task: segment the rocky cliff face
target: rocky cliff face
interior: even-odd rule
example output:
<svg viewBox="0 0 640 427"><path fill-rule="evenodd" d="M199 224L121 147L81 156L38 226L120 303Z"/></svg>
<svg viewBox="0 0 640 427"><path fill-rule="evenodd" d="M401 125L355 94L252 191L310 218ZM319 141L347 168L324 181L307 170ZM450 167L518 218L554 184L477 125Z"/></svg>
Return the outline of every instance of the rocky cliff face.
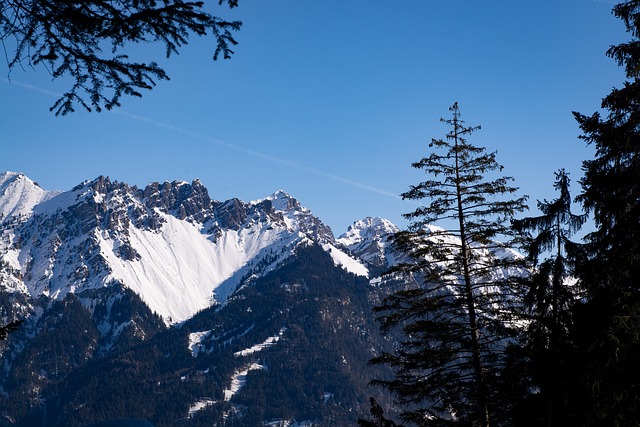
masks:
<svg viewBox="0 0 640 427"><path fill-rule="evenodd" d="M151 183L143 190L141 199L148 208L157 208L164 212L172 215L181 220L187 220L197 222L204 222L214 203L209 196L208 191L200 181L196 179L190 184L178 181L160 183Z"/></svg>

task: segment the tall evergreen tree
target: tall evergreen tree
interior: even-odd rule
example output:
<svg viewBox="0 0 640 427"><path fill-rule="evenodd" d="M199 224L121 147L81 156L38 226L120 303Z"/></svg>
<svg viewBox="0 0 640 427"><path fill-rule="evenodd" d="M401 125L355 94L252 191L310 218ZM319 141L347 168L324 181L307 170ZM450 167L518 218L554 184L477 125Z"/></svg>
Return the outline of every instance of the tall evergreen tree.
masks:
<svg viewBox="0 0 640 427"><path fill-rule="evenodd" d="M594 215L595 231L587 235L588 259L582 266L579 276L587 292L587 303L581 307L579 321L582 331L585 366L585 389L591 396L591 400L585 405L591 417L584 424L599 425L635 425L640 419L640 367L636 361L640 350L640 222L640 0L622 2L613 8L614 15L623 21L632 40L611 47L606 54L626 69L626 80L622 88L615 88L601 102L606 115L595 113L590 116L574 113L583 133L582 138L596 148L595 158L583 163L584 177L581 181L583 192L579 197L586 210Z"/></svg>
<svg viewBox="0 0 640 427"><path fill-rule="evenodd" d="M469 143L465 137L480 128L465 126L457 102L450 109L453 118L442 121L452 128L445 139L433 139L430 145L435 152L412 165L428 174L427 180L411 187L402 197L411 200L427 200L427 204L405 215L412 222L407 230L399 232L394 238L395 247L410 257L411 261L398 267L395 272L419 275L424 281L421 286L401 290L387 297L377 309L383 330L400 327L405 336L394 353L385 353L371 361L376 364L388 364L395 369L395 379L374 381L393 392L404 409L401 415L403 419L416 425L470 425L488 427L501 410L492 404L497 401L495 384L498 379L503 359L503 350L513 332L510 323L513 319L512 302L517 298L514 278L504 272L519 265L522 259L508 249L514 237L510 222L514 214L525 210L525 197L513 198L517 189L510 185L512 177L493 177L503 169L495 160L495 154ZM441 222L452 224L448 229L431 226Z"/></svg>
<svg viewBox="0 0 640 427"><path fill-rule="evenodd" d="M531 310L532 318L529 324L529 344L530 356L534 361L533 380L541 388L543 399L547 407L547 426L567 426L567 381L566 374L569 370L566 359L569 352L572 308L577 297L576 288L567 286L566 280L574 274L573 262L580 250L578 245L571 240L572 235L579 230L586 220L586 214L577 215L571 212L570 180L566 170L562 169L557 172L554 187L559 193L559 197L551 201L538 201L537 205L542 215L514 221L514 227L519 231L533 234L529 239L527 247L528 257L535 267L535 272L527 279L530 286L527 301Z"/></svg>

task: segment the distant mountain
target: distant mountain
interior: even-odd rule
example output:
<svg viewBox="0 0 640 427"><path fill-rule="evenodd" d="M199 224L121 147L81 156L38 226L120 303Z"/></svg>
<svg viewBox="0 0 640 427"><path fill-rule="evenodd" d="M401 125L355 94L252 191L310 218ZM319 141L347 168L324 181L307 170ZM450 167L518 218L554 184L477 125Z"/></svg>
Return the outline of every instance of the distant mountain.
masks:
<svg viewBox="0 0 640 427"><path fill-rule="evenodd" d="M374 275L380 274L391 265L395 265L398 261L397 259L399 255L393 249L388 238L400 230L396 225L385 219L369 217L365 219L357 221L348 228L347 232L340 236L337 240L337 242L347 248L354 255L363 262L375 270Z"/></svg>
<svg viewBox="0 0 640 427"><path fill-rule="evenodd" d="M0 205L2 209L0 258L9 273L2 284L29 294L33 299L42 296L61 301L70 291L77 294L110 286L121 286L131 289L168 324L182 321L214 303L224 303L246 276L264 274L283 262L299 244L315 241L331 251L336 261L361 274L366 274L366 268L337 247L331 230L293 198L281 191L262 200L246 203L236 199L220 202L212 200L201 181L152 183L142 190L102 177L85 182L66 192L47 192L23 175L12 173L0 174L1 189Z"/></svg>
<svg viewBox="0 0 640 427"><path fill-rule="evenodd" d="M368 281L383 268L390 256L385 234L396 229L388 221L370 218L355 224L338 240L329 227L283 190L253 202L213 200L200 181L152 183L142 189L102 177L82 183L68 191L46 191L22 174L7 172L0 175L0 320L26 319L24 326L0 344L3 367L0 377L0 425L37 426L80 426L109 419L144 418L159 427L185 423L189 425L292 425L294 419L312 425L337 425L367 414L369 394L383 400L389 398L366 385L374 373L367 361L392 341L380 336L370 310L378 292Z"/></svg>

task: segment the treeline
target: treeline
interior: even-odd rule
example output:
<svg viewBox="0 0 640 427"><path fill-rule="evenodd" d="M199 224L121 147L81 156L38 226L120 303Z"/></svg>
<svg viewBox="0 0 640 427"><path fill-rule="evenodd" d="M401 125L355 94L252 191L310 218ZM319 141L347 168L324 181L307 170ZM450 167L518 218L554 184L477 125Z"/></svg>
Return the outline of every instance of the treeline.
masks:
<svg viewBox="0 0 640 427"><path fill-rule="evenodd" d="M467 137L479 128L464 125L457 102L450 109L452 118L444 121L451 129L444 139L433 139L430 145L434 152L412 165L426 173L426 180L410 188L402 197L421 202L417 209L405 215L412 224L393 237L395 247L409 256L410 261L387 273L390 277L420 277L419 286L408 286L390 295L376 308L383 331L400 330L403 337L396 349L373 359L370 363L393 367L394 376L372 381L392 392L401 411L397 423L384 413L386 408L372 399L370 420L359 420L360 426L396 426L398 422L421 426L636 426L640 419L640 367L636 360L640 352L640 122L640 0L616 4L612 13L623 21L632 40L609 48L607 55L625 68L627 80L602 100L603 113L574 114L582 133L581 138L595 147L595 157L583 162L584 175L579 181L581 191L575 200L571 198L569 176L563 169L555 173L556 198L537 202L540 215L522 218L526 199L518 196L511 177L501 177L495 154L469 143ZM595 227L580 243L573 236L590 217ZM508 247L522 247L525 258L510 251ZM577 202L584 212L572 212L572 202ZM435 223L453 224L444 229L428 226Z"/></svg>

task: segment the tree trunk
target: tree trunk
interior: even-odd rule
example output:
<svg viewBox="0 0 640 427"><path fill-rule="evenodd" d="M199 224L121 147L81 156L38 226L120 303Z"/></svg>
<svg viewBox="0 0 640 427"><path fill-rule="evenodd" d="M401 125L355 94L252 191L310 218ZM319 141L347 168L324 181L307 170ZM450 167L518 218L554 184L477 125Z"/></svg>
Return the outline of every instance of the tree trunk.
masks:
<svg viewBox="0 0 640 427"><path fill-rule="evenodd" d="M457 204L460 233L465 295L466 307L468 312L469 330L471 341L472 363L476 383L477 401L477 416L481 426L486 427L490 427L490 420L488 408L488 396L481 359L479 337L480 332L478 325L469 264L469 248L466 234L460 182L458 148L458 129L457 116L454 115L454 139L456 150L455 163L456 177Z"/></svg>

